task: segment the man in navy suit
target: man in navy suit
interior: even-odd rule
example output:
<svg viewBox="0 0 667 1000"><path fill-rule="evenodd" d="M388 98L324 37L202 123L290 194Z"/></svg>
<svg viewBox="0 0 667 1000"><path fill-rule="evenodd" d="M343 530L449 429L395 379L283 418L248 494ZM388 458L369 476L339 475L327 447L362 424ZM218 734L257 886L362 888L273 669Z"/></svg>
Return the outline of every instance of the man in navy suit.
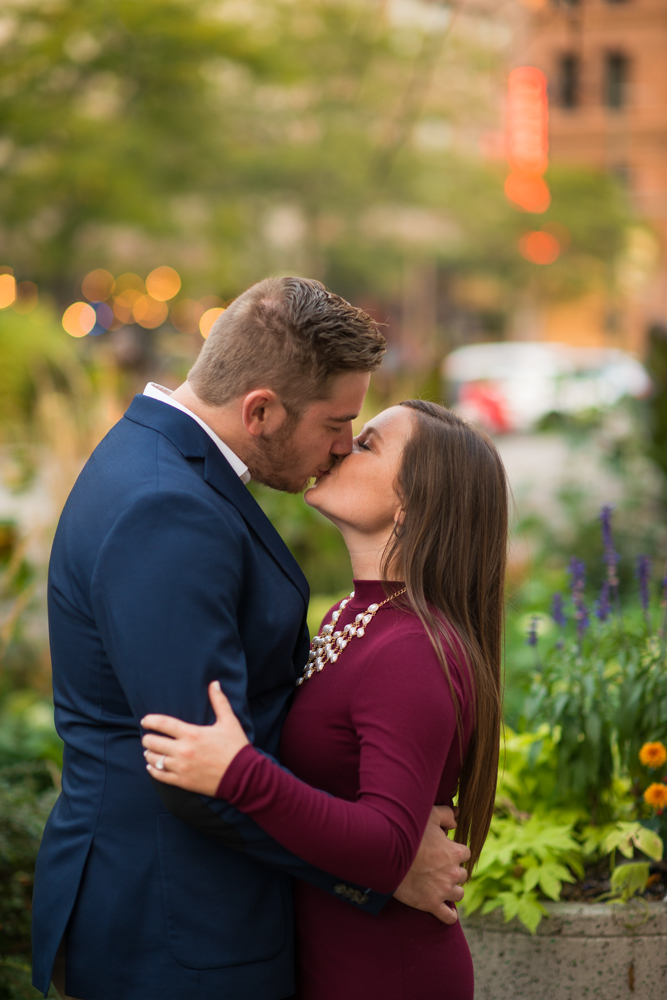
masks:
<svg viewBox="0 0 667 1000"><path fill-rule="evenodd" d="M309 589L298 565L244 485L250 478L294 493L352 449L351 422L359 413L372 371L380 364L385 342L368 316L312 280L282 278L263 281L239 297L218 320L186 382L173 392L150 383L91 456L68 499L56 533L49 574L49 615L57 728L65 743L62 793L48 821L38 859L33 905L34 983L46 995L53 974L61 995L87 1000L279 1000L293 993L291 882L293 875L341 896L339 880L300 861L227 803L152 783L144 768L139 720L149 711L175 715L197 724L212 721L206 686L218 678L254 745L277 757L281 728L309 645L305 625ZM434 913L444 899L460 899L467 850L443 837L436 817L398 898ZM387 899L361 886L346 886L342 903L377 913Z"/></svg>

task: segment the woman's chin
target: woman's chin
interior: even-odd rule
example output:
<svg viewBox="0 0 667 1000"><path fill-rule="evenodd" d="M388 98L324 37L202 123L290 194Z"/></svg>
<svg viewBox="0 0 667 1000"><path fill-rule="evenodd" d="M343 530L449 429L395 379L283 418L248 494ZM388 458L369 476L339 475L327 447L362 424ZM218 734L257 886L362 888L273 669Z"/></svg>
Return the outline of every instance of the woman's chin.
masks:
<svg viewBox="0 0 667 1000"><path fill-rule="evenodd" d="M304 502L313 508L319 510L318 497L318 493L321 488L317 482L315 484L306 489L303 495Z"/></svg>
<svg viewBox="0 0 667 1000"><path fill-rule="evenodd" d="M304 502L325 516L327 516L327 504L324 499L327 489L328 474L325 474L312 486L307 489L303 494Z"/></svg>

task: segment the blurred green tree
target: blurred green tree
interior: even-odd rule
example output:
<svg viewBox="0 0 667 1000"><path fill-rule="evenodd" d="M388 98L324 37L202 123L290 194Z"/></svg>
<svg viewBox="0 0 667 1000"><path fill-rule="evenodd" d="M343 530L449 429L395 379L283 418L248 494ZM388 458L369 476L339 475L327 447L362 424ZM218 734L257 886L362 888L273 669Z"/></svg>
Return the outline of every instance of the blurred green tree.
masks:
<svg viewBox="0 0 667 1000"><path fill-rule="evenodd" d="M221 119L225 107L217 100L207 75L216 59L251 68L257 77L268 70L269 53L256 35L210 16L205 18L202 0L185 4L175 0L67 0L63 3L7 4L3 22L4 50L0 76L0 152L3 162L0 189L0 207L6 252L11 247L13 265L65 296L70 294L70 280L87 256L99 256L94 227L112 223L162 235L173 231L169 198L218 187L226 172L230 132Z"/></svg>
<svg viewBox="0 0 667 1000"><path fill-rule="evenodd" d="M529 283L543 295L575 294L613 259L621 243L626 211L612 182L576 171L553 173L553 206L543 220L514 211L502 194L503 168L480 160L476 140L498 115L492 95L503 88L506 27L496 14L460 4L389 4L375 0L248 0L244 3L168 0L63 0L57 4L6 0L0 36L4 49L0 73L0 246L17 272L47 286L63 301L77 294L76 281L92 266L143 270L168 260L183 272L190 295L215 290L227 297L268 271L296 270L320 276L344 295L423 300L432 273L456 300L461 277L472 274L486 281L485 304L473 295L473 306L492 317L509 311L515 291ZM571 243L553 268L538 268L519 257L519 235L547 220L568 228Z"/></svg>

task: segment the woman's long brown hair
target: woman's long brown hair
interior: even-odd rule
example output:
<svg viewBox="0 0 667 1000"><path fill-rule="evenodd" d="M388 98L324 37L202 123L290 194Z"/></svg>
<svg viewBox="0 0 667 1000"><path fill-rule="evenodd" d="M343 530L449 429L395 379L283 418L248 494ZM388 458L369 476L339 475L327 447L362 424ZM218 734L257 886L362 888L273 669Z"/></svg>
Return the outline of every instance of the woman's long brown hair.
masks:
<svg viewBox="0 0 667 1000"><path fill-rule="evenodd" d="M403 579L409 603L424 625L448 679L457 710L459 741L461 737L461 713L452 684L445 651L459 663L463 651L474 679L474 726L460 775L456 840L470 846L469 871L477 862L490 826L497 782L502 706L502 666L504 631L504 583L507 553L508 517L508 488L504 467L495 446L485 434L442 406L422 400L409 400L400 404L416 412L415 428L404 449L396 486L404 513L383 557L383 579Z"/></svg>

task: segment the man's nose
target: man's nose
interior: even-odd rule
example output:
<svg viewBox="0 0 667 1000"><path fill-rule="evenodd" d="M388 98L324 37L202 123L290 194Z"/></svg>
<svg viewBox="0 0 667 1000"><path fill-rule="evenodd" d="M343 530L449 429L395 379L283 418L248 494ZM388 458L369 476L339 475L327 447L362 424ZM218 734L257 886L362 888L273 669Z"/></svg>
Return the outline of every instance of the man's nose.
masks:
<svg viewBox="0 0 667 1000"><path fill-rule="evenodd" d="M340 435L337 436L330 449L331 453L338 456L344 456L349 454L352 450L353 442L352 426L351 422L345 426Z"/></svg>

